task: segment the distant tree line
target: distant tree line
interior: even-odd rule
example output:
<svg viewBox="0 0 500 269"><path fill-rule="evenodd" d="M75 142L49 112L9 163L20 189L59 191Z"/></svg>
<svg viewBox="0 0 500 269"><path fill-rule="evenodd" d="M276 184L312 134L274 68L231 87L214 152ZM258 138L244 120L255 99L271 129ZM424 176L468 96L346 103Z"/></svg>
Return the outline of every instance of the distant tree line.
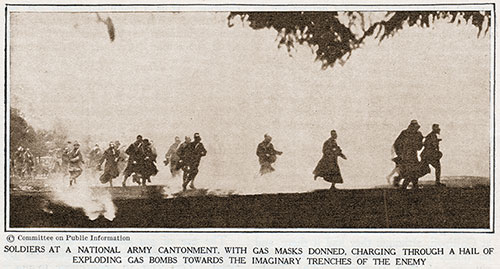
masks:
<svg viewBox="0 0 500 269"><path fill-rule="evenodd" d="M49 151L59 148L64 148L68 136L66 131L61 127L57 127L51 130L37 130L28 123L19 109L10 106L10 152L11 156L20 146L24 148L29 148L32 153L36 156L44 156L49 154Z"/></svg>

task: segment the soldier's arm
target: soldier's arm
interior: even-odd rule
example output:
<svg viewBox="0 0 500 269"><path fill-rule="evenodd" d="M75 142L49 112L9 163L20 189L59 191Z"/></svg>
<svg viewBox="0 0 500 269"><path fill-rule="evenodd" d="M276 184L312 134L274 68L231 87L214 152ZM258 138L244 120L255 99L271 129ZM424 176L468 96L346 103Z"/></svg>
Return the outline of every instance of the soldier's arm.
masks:
<svg viewBox="0 0 500 269"><path fill-rule="evenodd" d="M282 152L275 149L274 147L275 146L271 144L271 148L274 153L274 154L279 155L283 154L282 153Z"/></svg>
<svg viewBox="0 0 500 269"><path fill-rule="evenodd" d="M104 152L104 153L100 159L98 165L99 166L101 166L104 161L106 156L106 152Z"/></svg>
<svg viewBox="0 0 500 269"><path fill-rule="evenodd" d="M423 135L419 132L419 136L417 137L419 137L418 141L419 143L417 144L417 148L418 150L422 149L423 145L424 145L423 140L424 139Z"/></svg>
<svg viewBox="0 0 500 269"><path fill-rule="evenodd" d="M259 145L261 144L259 144L256 151L256 155L260 157L262 154L263 156L263 151L262 153L263 150L261 146Z"/></svg>
<svg viewBox="0 0 500 269"><path fill-rule="evenodd" d="M344 155L340 147L337 146L338 151L338 155L342 158L346 160L347 160L346 156Z"/></svg>
<svg viewBox="0 0 500 269"><path fill-rule="evenodd" d="M128 155L131 155L133 148L132 150L132 145L131 145L126 149L125 153Z"/></svg>
<svg viewBox="0 0 500 269"><path fill-rule="evenodd" d="M328 141L329 140L325 141L323 145L322 152L325 156L326 155L330 153L330 150L328 145Z"/></svg>
<svg viewBox="0 0 500 269"><path fill-rule="evenodd" d="M201 144L201 156L206 156L207 152L203 144Z"/></svg>

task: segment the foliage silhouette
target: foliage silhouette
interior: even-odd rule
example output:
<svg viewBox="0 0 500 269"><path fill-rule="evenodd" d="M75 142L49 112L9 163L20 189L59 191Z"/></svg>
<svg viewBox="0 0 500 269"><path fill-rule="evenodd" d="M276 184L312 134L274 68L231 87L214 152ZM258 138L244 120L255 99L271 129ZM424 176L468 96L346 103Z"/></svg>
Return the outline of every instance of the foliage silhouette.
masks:
<svg viewBox="0 0 500 269"><path fill-rule="evenodd" d="M289 52L297 44L301 45L306 44L316 53L316 60L322 61L322 69L333 67L335 63L343 64L350 56L353 51L363 45L365 38L373 37L381 42L406 27L416 27L428 28L438 19L458 24L465 23L474 25L478 30L478 38L482 33L487 34L491 24L491 15L489 11L393 11L381 13L385 16L377 21L372 21L368 18L370 14L366 12L231 12L228 17L228 26L233 27L236 16L240 18L242 22L246 22L251 28L255 30L272 28L278 32L279 43L278 47L286 46Z"/></svg>

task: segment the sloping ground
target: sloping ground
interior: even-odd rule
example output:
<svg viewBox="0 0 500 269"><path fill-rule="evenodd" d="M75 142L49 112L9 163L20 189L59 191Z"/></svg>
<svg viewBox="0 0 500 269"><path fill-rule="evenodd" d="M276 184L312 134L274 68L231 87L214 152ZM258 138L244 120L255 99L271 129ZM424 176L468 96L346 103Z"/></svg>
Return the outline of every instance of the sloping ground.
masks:
<svg viewBox="0 0 500 269"><path fill-rule="evenodd" d="M50 203L44 194L11 193L10 206L10 227L127 228L268 228L489 228L490 186L479 185L471 188L463 187L437 188L429 185L420 190L376 189L325 191L317 191L308 193L290 194L234 195L224 197L208 195L179 197L172 199L165 199L161 193L161 188L152 188L148 189L146 198L113 199L117 208L116 217L112 222L101 217L91 222L81 209L75 209L59 204ZM51 213L41 208L50 209Z"/></svg>

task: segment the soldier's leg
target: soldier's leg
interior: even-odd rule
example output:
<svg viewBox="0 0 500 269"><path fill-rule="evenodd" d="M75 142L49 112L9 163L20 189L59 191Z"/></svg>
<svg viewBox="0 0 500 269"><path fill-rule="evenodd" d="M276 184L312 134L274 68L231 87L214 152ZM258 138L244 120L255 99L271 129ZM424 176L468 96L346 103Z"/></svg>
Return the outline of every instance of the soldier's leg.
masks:
<svg viewBox="0 0 500 269"><path fill-rule="evenodd" d="M418 177L414 176L416 177L414 177L411 179L412 183L413 187L412 185L412 189L417 190L418 188Z"/></svg>
<svg viewBox="0 0 500 269"><path fill-rule="evenodd" d="M185 166L182 168L183 172L183 182L182 187L184 192L185 191L187 186L189 182L189 176L190 170L189 172L189 167Z"/></svg>
<svg viewBox="0 0 500 269"><path fill-rule="evenodd" d="M195 189L194 182L195 178L199 171L198 168L195 168L190 172L189 177L190 187L191 189Z"/></svg>
<svg viewBox="0 0 500 269"><path fill-rule="evenodd" d="M127 168L125 169L123 174L124 176L122 183L123 188L124 187L126 186L126 182L128 178L131 174L130 170L128 168L127 170L128 166L127 165Z"/></svg>
<svg viewBox="0 0 500 269"><path fill-rule="evenodd" d="M403 182L401 186L402 189L405 190L406 190L411 180L407 178L402 178ZM398 182L399 184L399 181Z"/></svg>
<svg viewBox="0 0 500 269"><path fill-rule="evenodd" d="M439 159L433 166L435 169L435 175L436 183L440 183L441 171L441 165Z"/></svg>
<svg viewBox="0 0 500 269"><path fill-rule="evenodd" d="M396 173L397 169L397 167L394 167L394 168L389 174L386 178L388 183L390 183L390 180L392 176Z"/></svg>
<svg viewBox="0 0 500 269"><path fill-rule="evenodd" d="M75 173L74 179L73 182L76 183L76 179L82 174L82 170L77 170Z"/></svg>

